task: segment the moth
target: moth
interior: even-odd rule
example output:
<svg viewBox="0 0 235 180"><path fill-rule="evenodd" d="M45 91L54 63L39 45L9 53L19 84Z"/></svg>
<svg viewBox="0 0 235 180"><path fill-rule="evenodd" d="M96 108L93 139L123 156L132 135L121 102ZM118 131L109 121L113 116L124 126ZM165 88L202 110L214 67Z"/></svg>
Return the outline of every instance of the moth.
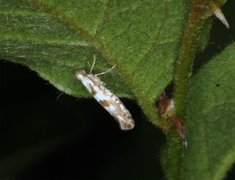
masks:
<svg viewBox="0 0 235 180"><path fill-rule="evenodd" d="M134 121L130 113L118 97L115 95L108 89L105 86L98 76L101 75L105 74L115 67L116 66L114 66L106 71L98 74L92 74L92 70L93 70L96 58L94 56L94 60L91 68L89 74L88 72L87 74L85 70L81 70L77 72L76 71L76 76L86 88L94 98L98 101L100 105L108 111L115 119L118 123L120 127L120 129L125 131L133 129L135 125Z"/></svg>

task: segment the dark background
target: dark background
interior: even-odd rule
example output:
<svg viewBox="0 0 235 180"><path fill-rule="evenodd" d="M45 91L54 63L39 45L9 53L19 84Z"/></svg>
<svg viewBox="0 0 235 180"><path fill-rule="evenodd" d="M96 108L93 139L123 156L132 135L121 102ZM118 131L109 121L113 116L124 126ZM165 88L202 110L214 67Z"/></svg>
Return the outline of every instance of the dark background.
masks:
<svg viewBox="0 0 235 180"><path fill-rule="evenodd" d="M10 63L6 61L0 61L0 113L1 117L0 126L0 158L1 162L0 173L0 179L53 179L153 179L165 179L160 164L160 149L164 144L165 138L161 131L148 122L144 115L134 101L123 99L123 101L132 114L136 124L134 130L127 132L120 131L114 119L93 99L79 99L69 96L58 91L47 82L38 77L36 73L23 66ZM204 64L214 55L218 53L235 39L235 2L231 0L224 6L224 12L232 28L228 30L217 20L214 21L209 45L204 52L199 54L196 61L195 71ZM235 165L226 176L226 180L235 179Z"/></svg>

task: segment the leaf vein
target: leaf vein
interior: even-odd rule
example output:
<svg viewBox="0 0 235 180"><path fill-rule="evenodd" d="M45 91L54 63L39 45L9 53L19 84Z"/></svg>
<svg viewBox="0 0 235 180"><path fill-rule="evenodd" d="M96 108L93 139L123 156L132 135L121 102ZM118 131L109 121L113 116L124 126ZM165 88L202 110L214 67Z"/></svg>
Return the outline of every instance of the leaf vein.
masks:
<svg viewBox="0 0 235 180"><path fill-rule="evenodd" d="M111 0L106 0L104 11L103 15L100 22L99 22L97 26L94 34L96 35L101 28L102 28L106 21L108 16L109 16L109 10L111 6L112 5Z"/></svg>

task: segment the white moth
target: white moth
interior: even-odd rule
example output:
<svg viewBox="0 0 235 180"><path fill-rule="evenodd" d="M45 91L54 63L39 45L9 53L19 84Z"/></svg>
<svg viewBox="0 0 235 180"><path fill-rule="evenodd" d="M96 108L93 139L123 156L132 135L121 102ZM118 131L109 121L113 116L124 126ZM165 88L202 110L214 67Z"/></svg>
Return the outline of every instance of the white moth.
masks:
<svg viewBox="0 0 235 180"><path fill-rule="evenodd" d="M130 113L118 97L105 87L104 83L97 77L108 72L112 69L114 68L114 66L106 71L95 75L91 74L91 72L94 66L95 62L95 58L94 56L94 61L92 65L91 69L89 73L87 73L83 70L77 71L76 76L96 100L115 118L119 125L122 131L123 130L129 130L133 129L135 124L132 117Z"/></svg>

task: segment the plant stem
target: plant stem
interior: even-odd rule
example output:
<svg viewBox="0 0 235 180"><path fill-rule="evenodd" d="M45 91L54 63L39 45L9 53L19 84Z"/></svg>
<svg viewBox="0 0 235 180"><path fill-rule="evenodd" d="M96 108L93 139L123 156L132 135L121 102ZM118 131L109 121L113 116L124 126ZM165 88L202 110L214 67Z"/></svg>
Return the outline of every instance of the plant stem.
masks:
<svg viewBox="0 0 235 180"><path fill-rule="evenodd" d="M188 21L185 27L184 33L182 37L181 45L179 54L178 58L176 62L175 68L174 85L175 85L174 90L174 95L176 106L176 110L178 115L182 117L184 116L185 110L190 81L192 72L193 62L195 58L197 50L200 44L200 36L208 16L207 15L209 12L209 5L210 1L208 0L192 0L191 9L189 14Z"/></svg>
<svg viewBox="0 0 235 180"><path fill-rule="evenodd" d="M191 4L191 8L189 11L188 20L185 25L184 31L182 37L179 54L175 67L174 80L174 98L176 106L176 112L179 117L184 117L186 106L187 97L189 89L190 80L192 72L193 63L197 52L198 46L199 48L201 44L200 39L205 23L208 18L209 10L209 6L210 0L192 0L190 6ZM181 179L181 169L183 148L181 144L177 132L170 132L167 138L167 145L165 165L165 169L167 169L167 174L168 178L173 180L177 179Z"/></svg>

